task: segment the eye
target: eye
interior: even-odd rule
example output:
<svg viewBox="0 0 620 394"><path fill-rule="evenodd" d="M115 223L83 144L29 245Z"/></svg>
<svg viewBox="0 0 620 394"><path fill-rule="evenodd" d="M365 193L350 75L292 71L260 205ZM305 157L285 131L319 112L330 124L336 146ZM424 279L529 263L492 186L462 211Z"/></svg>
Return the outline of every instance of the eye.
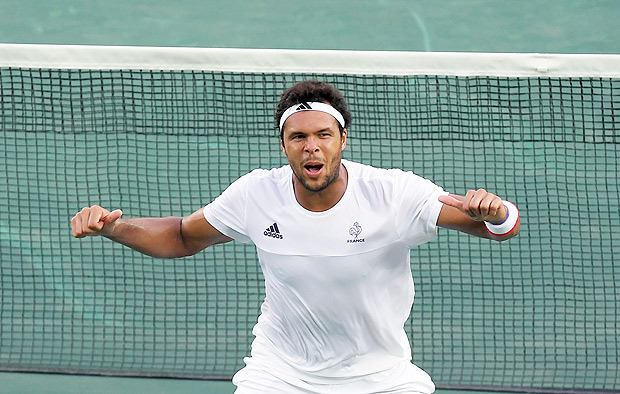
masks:
<svg viewBox="0 0 620 394"><path fill-rule="evenodd" d="M304 135L299 133L295 133L297 134L292 134L289 138L294 141L296 140L300 140L304 138Z"/></svg>

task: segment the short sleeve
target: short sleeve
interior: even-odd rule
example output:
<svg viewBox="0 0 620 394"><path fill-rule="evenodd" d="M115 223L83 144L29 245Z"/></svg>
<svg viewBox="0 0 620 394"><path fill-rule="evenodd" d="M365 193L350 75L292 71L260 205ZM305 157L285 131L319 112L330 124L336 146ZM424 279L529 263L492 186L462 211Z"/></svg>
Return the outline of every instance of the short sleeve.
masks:
<svg viewBox="0 0 620 394"><path fill-rule="evenodd" d="M246 217L248 189L248 185L250 180L250 174L246 174L234 182L219 196L210 203L204 207L203 212L205 219L214 227L219 231L229 237L241 242L247 243L251 241L247 234Z"/></svg>
<svg viewBox="0 0 620 394"><path fill-rule="evenodd" d="M403 242L411 247L425 243L437 237L437 220L443 204L438 200L439 196L447 194L442 188L431 181L409 172L398 170L391 170L394 181L394 208L396 212L397 230Z"/></svg>

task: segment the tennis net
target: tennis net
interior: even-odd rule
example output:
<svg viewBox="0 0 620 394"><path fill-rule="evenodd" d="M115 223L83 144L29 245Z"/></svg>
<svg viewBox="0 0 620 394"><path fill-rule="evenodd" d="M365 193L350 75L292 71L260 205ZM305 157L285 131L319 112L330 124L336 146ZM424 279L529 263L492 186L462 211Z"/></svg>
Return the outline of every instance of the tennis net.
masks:
<svg viewBox="0 0 620 394"><path fill-rule="evenodd" d="M103 239L73 240L68 221L83 206L93 204L123 209L126 216L183 216L211 201L237 177L257 167L268 168L285 165L272 117L280 92L301 79L316 78L335 84L347 98L354 116L344 157L371 165L411 170L458 194L481 186L517 203L522 213L521 236L501 244L440 230L439 239L412 251L412 268L416 284L416 302L406 328L413 347L413 361L431 374L439 387L548 392L620 392L620 210L619 160L620 120L620 56L309 51L0 45L0 370L90 374L229 379L242 364L265 291L254 247L237 243L215 246L198 255L180 260L153 259Z"/></svg>

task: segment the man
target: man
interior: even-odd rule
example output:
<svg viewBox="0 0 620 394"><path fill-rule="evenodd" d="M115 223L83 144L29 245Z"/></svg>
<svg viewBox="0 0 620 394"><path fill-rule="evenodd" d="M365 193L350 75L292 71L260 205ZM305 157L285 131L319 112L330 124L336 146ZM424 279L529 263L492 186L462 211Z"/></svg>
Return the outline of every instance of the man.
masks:
<svg viewBox="0 0 620 394"><path fill-rule="evenodd" d="M432 393L434 385L428 374L411 363L411 349L403 327L412 307L414 292L410 263L410 248L435 238L437 226L500 241L516 236L520 226L518 211L514 205L482 189L469 191L465 196L444 193L442 188L410 172L380 169L342 159L351 116L341 92L327 84L313 80L301 82L284 92L276 110L276 122L280 130L281 147L289 162L287 166L270 170L255 170L238 179L210 204L186 217L121 219L121 210L111 212L98 206L85 208L71 220L74 237L101 235L151 256L168 258L192 255L211 245L236 240L255 243L265 279L266 295L254 333L251 356L245 359L247 365L234 376L238 394L273 393Z"/></svg>

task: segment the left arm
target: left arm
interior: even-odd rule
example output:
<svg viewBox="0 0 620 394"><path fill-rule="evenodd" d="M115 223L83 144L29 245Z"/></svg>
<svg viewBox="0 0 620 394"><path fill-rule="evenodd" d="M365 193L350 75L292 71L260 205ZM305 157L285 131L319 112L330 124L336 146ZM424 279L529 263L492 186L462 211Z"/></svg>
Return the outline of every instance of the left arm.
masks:
<svg viewBox="0 0 620 394"><path fill-rule="evenodd" d="M437 222L438 226L459 231L479 237L499 241L503 241L514 237L519 233L520 227L520 218L518 218L511 231L505 234L500 235L496 235L490 232L485 223L486 222L493 224L503 224L508 218L509 212L501 198L482 189L475 190L471 190L464 196L456 195L452 194L439 196L439 199L444 205L441 210ZM518 212L512 212L514 216Z"/></svg>

